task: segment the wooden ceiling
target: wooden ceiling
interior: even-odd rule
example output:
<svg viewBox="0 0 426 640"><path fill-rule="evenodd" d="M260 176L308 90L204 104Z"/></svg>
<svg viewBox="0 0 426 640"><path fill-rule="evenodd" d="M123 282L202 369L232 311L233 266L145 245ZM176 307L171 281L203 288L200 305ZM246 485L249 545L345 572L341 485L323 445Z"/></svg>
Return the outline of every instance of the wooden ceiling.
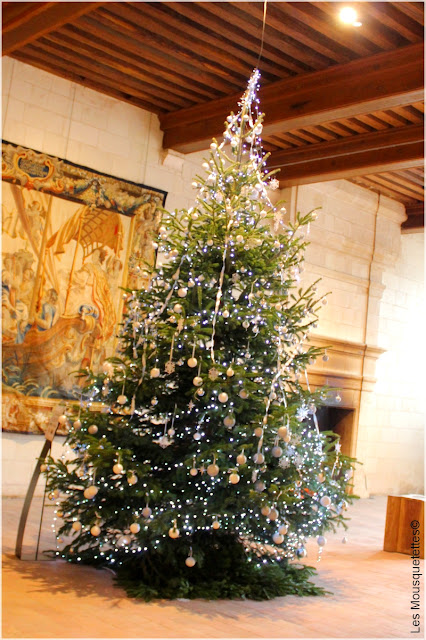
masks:
<svg viewBox="0 0 426 640"><path fill-rule="evenodd" d="M423 2L349 2L358 12L362 27L345 26L338 20L339 2L269 2L260 68L262 77L261 106L265 112L264 147L272 153L269 167L280 167L281 187L344 178L404 203L409 218L403 226L408 231L423 227L424 180L423 175L423 73L424 3ZM164 146L186 153L207 147L213 136L220 137L225 117L235 106L257 61L261 43L263 2L3 2L3 53L158 114L164 134Z"/></svg>

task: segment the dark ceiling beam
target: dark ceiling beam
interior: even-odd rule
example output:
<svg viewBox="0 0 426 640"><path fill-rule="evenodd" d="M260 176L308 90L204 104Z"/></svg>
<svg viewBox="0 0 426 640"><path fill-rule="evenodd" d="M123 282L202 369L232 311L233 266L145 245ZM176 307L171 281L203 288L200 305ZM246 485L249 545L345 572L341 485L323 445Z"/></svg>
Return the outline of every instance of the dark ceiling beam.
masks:
<svg viewBox="0 0 426 640"><path fill-rule="evenodd" d="M22 12L14 24L15 16L11 16L9 21L8 16L9 5L4 7L3 12L3 20L7 26L2 38L2 55L9 55L42 36L85 14L94 10L104 3L98 2L54 2L50 3L37 3L37 11L30 6L27 11ZM14 7L12 2L10 10L12 11ZM26 3L24 4L30 5L33 3Z"/></svg>
<svg viewBox="0 0 426 640"><path fill-rule="evenodd" d="M384 148L371 149L343 155L336 155L332 157L315 159L293 165L282 166L281 173L277 176L281 188L291 186L341 179L349 179L359 176L394 171L423 166L424 160L424 142L410 142Z"/></svg>
<svg viewBox="0 0 426 640"><path fill-rule="evenodd" d="M259 95L262 108L266 115L263 132L265 136L340 119L422 101L424 84L423 67L424 45L419 43L396 50L378 54L344 64L282 80L261 88ZM221 138L226 117L241 97L237 94L163 115L160 115L160 121L164 136L163 146L185 153L207 148L212 137Z"/></svg>
<svg viewBox="0 0 426 640"><path fill-rule="evenodd" d="M411 233L419 231L423 231L424 227L424 202L418 202L420 203L407 205L406 208L407 220L401 225L401 229L403 233Z"/></svg>
<svg viewBox="0 0 426 640"><path fill-rule="evenodd" d="M342 177L349 178L368 173L408 168L407 162L414 166L421 166L423 161L424 129L423 125L409 125L404 127L395 128L349 137L334 141L308 145L288 150L274 151L267 161L268 170L278 168L282 171L278 176L281 186L288 186L329 180Z"/></svg>

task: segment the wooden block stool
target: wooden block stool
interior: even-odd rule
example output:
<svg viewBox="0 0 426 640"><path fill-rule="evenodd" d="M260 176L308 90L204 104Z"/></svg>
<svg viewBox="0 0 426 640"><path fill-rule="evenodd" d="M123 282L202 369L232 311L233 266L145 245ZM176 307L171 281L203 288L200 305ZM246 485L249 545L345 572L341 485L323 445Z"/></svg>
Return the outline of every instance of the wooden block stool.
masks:
<svg viewBox="0 0 426 640"><path fill-rule="evenodd" d="M401 496L388 496L386 518L384 542L383 550L391 552L397 552L417 557L424 558L424 508L425 496L417 495L405 495ZM420 556L418 551L414 552L414 549L420 549Z"/></svg>

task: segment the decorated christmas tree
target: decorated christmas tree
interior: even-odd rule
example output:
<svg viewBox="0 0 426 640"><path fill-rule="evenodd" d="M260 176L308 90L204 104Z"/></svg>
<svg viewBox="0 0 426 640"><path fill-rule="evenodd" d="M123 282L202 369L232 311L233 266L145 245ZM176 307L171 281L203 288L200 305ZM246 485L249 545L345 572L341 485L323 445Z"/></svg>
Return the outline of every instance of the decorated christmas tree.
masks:
<svg viewBox="0 0 426 640"><path fill-rule="evenodd" d="M347 497L345 492L354 461L341 455L337 435L319 431L315 408L324 398L324 391L311 391L306 375L307 364L322 353L306 344L321 305L314 283L305 289L298 284L306 241L302 229L314 219L316 214L299 215L293 224L285 223L285 210L269 201L268 189L278 182L267 172L261 144L262 118L256 96L259 73L254 71L237 112L228 116L222 144L213 141L201 175L192 184L197 193L192 209L164 213L157 237L151 238L157 251L156 265L146 267L151 282L146 290L126 292L126 311L120 333L120 354L104 363L102 374L87 372L88 394L70 420L67 444L73 453L59 460L47 459L48 490L57 501L60 519L58 556L71 561L112 567L129 594L144 597L245 597L261 599L289 593L321 593L308 579L314 570L297 563L306 556L305 541L314 535L320 551L326 542L325 532L343 523Z"/></svg>

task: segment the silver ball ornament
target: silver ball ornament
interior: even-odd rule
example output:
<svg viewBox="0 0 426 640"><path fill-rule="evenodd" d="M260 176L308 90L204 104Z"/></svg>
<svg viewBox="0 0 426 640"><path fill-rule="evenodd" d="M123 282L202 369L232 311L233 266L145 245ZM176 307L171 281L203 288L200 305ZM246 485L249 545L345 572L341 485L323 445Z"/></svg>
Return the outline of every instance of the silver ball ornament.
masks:
<svg viewBox="0 0 426 640"><path fill-rule="evenodd" d="M235 473L231 473L229 477L229 482L232 484L238 484L240 480L240 478L239 474Z"/></svg>
<svg viewBox="0 0 426 640"><path fill-rule="evenodd" d="M195 566L196 562L196 560L191 556L190 556L186 558L185 563L187 567L191 568Z"/></svg>
<svg viewBox="0 0 426 640"><path fill-rule="evenodd" d="M207 472L209 476L214 477L218 475L219 471L219 466L214 463L212 464L210 464L207 468Z"/></svg>
<svg viewBox="0 0 426 640"><path fill-rule="evenodd" d="M228 394L225 392L221 392L218 396L219 401L222 403L226 403L228 400Z"/></svg>
<svg viewBox="0 0 426 640"><path fill-rule="evenodd" d="M273 542L276 544L282 544L282 543L284 540L284 536L279 533L275 533L273 536Z"/></svg>
<svg viewBox="0 0 426 640"><path fill-rule="evenodd" d="M98 428L97 425L90 425L88 428L88 433L92 435L96 434L98 432Z"/></svg>
<svg viewBox="0 0 426 640"><path fill-rule="evenodd" d="M152 514L152 511L150 507L146 506L142 511L142 516L145 518L150 518Z"/></svg>

